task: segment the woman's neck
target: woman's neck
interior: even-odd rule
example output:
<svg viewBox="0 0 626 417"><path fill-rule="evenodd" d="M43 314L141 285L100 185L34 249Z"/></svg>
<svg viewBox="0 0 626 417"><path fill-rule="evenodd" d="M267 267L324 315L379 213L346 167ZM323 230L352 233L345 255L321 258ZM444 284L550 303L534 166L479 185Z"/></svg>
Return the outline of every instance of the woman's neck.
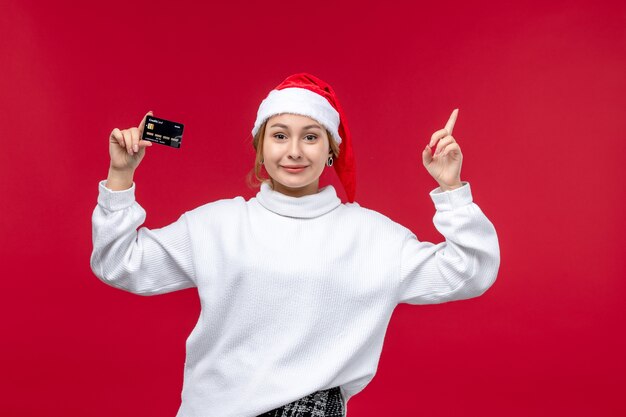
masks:
<svg viewBox="0 0 626 417"><path fill-rule="evenodd" d="M301 197L295 197L273 190L270 181L266 181L261 184L261 188L256 197L257 201L265 208L279 215L295 218L313 218L321 216L337 208L341 203L333 186L329 185L321 189L316 194L304 195Z"/></svg>
<svg viewBox="0 0 626 417"><path fill-rule="evenodd" d="M319 179L312 183L303 187L295 188L288 187L270 178L270 183L273 190L280 193L290 197L301 197L309 195L317 194L319 191Z"/></svg>

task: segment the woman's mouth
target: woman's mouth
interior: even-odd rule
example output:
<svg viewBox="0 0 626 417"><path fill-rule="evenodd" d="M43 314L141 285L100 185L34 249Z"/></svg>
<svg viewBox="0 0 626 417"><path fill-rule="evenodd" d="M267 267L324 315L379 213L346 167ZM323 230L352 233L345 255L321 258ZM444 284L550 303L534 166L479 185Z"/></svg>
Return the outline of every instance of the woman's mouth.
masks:
<svg viewBox="0 0 626 417"><path fill-rule="evenodd" d="M306 166L299 165L296 165L292 166L282 166L282 168L286 171L290 173L298 173L303 171L306 167Z"/></svg>

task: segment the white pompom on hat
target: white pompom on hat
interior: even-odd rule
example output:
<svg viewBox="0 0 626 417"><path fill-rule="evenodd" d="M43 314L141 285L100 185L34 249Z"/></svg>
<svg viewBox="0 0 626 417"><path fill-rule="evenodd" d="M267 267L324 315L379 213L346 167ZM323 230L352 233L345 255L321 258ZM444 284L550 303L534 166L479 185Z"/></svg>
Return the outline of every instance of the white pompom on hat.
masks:
<svg viewBox="0 0 626 417"><path fill-rule="evenodd" d="M340 180L346 192L348 201L354 202L356 187L355 164L350 133L346 124L345 115L331 86L313 75L305 73L298 73L288 77L272 91L268 95L262 102L259 108L252 132L253 137L257 133L262 125L271 117L278 114L287 113L302 115L309 117L317 121L329 131L338 145L340 152L334 166Z"/></svg>

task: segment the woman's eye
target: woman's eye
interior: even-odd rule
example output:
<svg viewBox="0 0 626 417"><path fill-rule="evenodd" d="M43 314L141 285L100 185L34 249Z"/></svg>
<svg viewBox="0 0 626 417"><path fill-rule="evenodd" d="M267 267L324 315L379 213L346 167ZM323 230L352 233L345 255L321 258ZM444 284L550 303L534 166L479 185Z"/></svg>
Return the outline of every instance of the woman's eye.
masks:
<svg viewBox="0 0 626 417"><path fill-rule="evenodd" d="M274 137L280 140L282 140L286 138L286 136L282 134L275 134Z"/></svg>
<svg viewBox="0 0 626 417"><path fill-rule="evenodd" d="M318 138L317 137L316 135L307 135L306 137L305 135L305 140L308 141L313 141Z"/></svg>

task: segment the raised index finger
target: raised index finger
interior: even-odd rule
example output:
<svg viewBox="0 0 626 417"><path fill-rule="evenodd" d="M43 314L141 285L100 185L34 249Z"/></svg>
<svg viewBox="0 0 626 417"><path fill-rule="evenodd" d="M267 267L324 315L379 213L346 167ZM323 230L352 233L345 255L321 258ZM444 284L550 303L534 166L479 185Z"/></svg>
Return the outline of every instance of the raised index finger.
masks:
<svg viewBox="0 0 626 417"><path fill-rule="evenodd" d="M449 135L452 135L452 133L458 114L458 109L454 109L445 127Z"/></svg>

